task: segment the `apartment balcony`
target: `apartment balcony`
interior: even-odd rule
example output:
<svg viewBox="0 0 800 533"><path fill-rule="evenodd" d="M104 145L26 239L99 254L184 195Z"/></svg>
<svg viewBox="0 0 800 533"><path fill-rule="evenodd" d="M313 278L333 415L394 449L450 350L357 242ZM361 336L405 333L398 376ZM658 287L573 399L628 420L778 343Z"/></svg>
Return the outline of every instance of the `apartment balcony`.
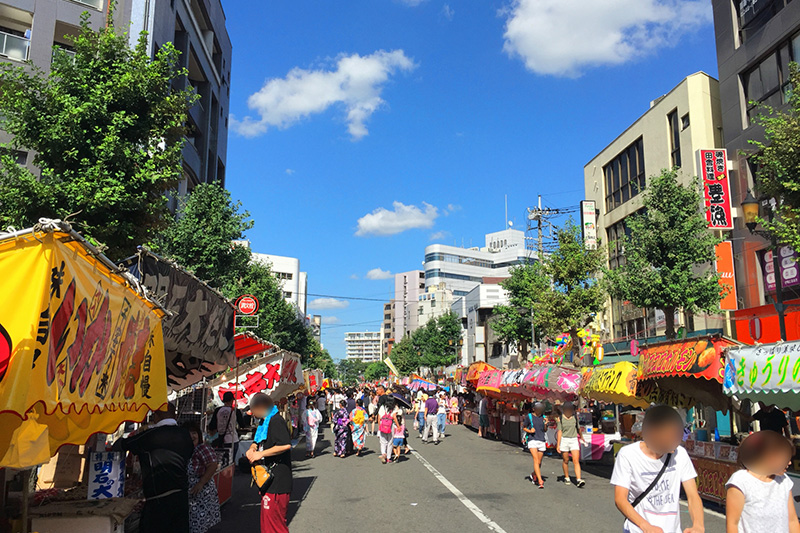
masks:
<svg viewBox="0 0 800 533"><path fill-rule="evenodd" d="M4 32L0 30L0 55L7 58L18 61L24 61L28 59L30 44L30 40L26 38Z"/></svg>
<svg viewBox="0 0 800 533"><path fill-rule="evenodd" d="M73 2L87 6L88 6L94 9L102 11L104 4L104 0L72 0Z"/></svg>

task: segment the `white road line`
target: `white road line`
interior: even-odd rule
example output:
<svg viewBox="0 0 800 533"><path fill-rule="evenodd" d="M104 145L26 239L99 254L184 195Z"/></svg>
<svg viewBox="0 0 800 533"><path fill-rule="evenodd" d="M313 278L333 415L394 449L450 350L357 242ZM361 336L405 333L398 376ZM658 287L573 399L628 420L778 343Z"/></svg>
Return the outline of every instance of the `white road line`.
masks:
<svg viewBox="0 0 800 533"><path fill-rule="evenodd" d="M453 494L458 498L461 503L492 531L499 533L506 533L506 531L493 521L455 486L440 473L435 467L416 451L412 449L412 454Z"/></svg>

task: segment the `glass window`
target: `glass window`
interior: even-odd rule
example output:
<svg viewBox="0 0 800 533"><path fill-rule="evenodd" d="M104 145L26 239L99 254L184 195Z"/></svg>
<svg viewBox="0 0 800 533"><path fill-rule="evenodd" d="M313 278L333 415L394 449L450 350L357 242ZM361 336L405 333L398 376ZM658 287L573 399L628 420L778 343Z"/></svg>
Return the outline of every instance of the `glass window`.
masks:
<svg viewBox="0 0 800 533"><path fill-rule="evenodd" d="M678 117L677 109L669 113L667 117L668 121L670 139L671 155L671 163L673 167L681 167L680 136L680 129Z"/></svg>
<svg viewBox="0 0 800 533"><path fill-rule="evenodd" d="M643 141L641 137L625 149L613 160L606 164L604 168L606 191L606 210L610 211L637 195L642 189L644 185Z"/></svg>

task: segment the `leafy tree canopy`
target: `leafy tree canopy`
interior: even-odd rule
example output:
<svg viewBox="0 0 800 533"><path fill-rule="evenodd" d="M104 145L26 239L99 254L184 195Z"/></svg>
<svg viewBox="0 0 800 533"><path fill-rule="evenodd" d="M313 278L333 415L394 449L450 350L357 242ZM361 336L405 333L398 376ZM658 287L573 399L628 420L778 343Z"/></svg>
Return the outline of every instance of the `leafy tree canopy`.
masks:
<svg viewBox="0 0 800 533"><path fill-rule="evenodd" d="M394 345L389 357L401 375L407 375L418 372L421 365L421 352L414 346L411 336L406 336Z"/></svg>
<svg viewBox="0 0 800 533"><path fill-rule="evenodd" d="M381 361L375 361L368 365L365 371L365 378L369 381L373 381L378 380L382 378L388 377L390 371L387 365Z"/></svg>
<svg viewBox="0 0 800 533"><path fill-rule="evenodd" d="M519 353L521 358L525 351L525 347L530 346L532 339L532 313L535 302L543 291L547 289L548 283L539 262L531 262L511 269L511 277L503 281L500 285L509 293L509 304L498 306L494 309L494 316L491 322L491 327L501 340L507 343L518 342L521 346Z"/></svg>
<svg viewBox="0 0 800 533"><path fill-rule="evenodd" d="M357 359L344 359L339 362L338 367L339 378L345 386L350 386L357 385L365 374L369 364Z"/></svg>

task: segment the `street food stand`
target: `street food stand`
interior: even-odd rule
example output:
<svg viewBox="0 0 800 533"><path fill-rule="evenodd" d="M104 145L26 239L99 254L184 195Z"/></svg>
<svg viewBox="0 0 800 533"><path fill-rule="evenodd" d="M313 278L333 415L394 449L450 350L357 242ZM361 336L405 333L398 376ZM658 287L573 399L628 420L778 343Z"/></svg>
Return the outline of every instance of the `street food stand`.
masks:
<svg viewBox="0 0 800 533"><path fill-rule="evenodd" d="M473 363L466 369L462 371L462 379L471 390L476 388L481 375L484 371L497 370L493 366L481 361ZM478 429L479 425L478 406L477 399L473 405L466 405L463 410L463 424Z"/></svg>
<svg viewBox="0 0 800 533"><path fill-rule="evenodd" d="M112 433L125 421L142 421L149 411L161 408L167 402L167 392L162 320L168 314L127 271L120 269L63 222L42 219L36 228L0 235L0 278L4 281L0 295L0 428L0 467L26 470L49 462L63 445L85 445L95 433ZM85 532L102 531L84 523L85 517L65 510L64 519ZM28 483L23 490L20 521L26 531L28 519Z"/></svg>
<svg viewBox="0 0 800 533"><path fill-rule="evenodd" d="M793 341L762 345L737 347L728 349L723 384L723 389L726 395L735 397L739 400L748 399L754 402L761 401L768 405L774 405L794 411L800 410L800 341ZM793 492L797 502L800 494L800 456L797 454L787 473L794 482Z"/></svg>

